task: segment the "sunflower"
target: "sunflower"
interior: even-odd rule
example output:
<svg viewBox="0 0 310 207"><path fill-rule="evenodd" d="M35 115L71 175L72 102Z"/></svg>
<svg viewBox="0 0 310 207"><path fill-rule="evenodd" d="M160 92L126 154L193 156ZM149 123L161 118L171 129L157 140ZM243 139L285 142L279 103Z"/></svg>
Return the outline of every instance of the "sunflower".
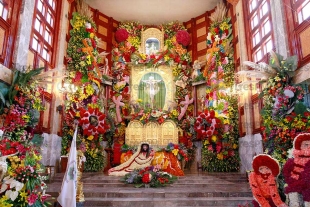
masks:
<svg viewBox="0 0 310 207"><path fill-rule="evenodd" d="M83 109L85 108L80 108L80 119L79 124L82 126L84 135L90 136L93 135L95 136L99 134L104 134L109 128L109 127L105 120L105 114L104 114L97 108L94 109L94 108L89 107L88 110Z"/></svg>

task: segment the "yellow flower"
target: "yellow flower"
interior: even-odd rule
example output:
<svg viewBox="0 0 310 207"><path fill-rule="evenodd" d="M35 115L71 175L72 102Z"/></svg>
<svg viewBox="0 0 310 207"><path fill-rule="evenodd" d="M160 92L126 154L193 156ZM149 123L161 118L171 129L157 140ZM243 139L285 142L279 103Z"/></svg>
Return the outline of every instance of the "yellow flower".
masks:
<svg viewBox="0 0 310 207"><path fill-rule="evenodd" d="M229 29L229 24L228 26L227 22L223 22L220 26L220 29L223 30Z"/></svg>
<svg viewBox="0 0 310 207"><path fill-rule="evenodd" d="M88 84L90 85L87 85L85 89L86 93L88 96L92 95L95 91L95 89L91 86L93 85Z"/></svg>
<svg viewBox="0 0 310 207"><path fill-rule="evenodd" d="M78 111L75 115L76 117L80 117L80 112Z"/></svg>
<svg viewBox="0 0 310 207"><path fill-rule="evenodd" d="M164 58L165 61L167 61L171 58L167 55L165 55Z"/></svg>
<svg viewBox="0 0 310 207"><path fill-rule="evenodd" d="M137 99L138 104L139 103L142 103L144 101L141 99Z"/></svg>
<svg viewBox="0 0 310 207"><path fill-rule="evenodd" d="M211 139L214 143L215 142L217 141L217 137L214 135L212 135Z"/></svg>
<svg viewBox="0 0 310 207"><path fill-rule="evenodd" d="M237 144L233 144L233 149L236 149L238 147Z"/></svg>
<svg viewBox="0 0 310 207"><path fill-rule="evenodd" d="M206 145L210 144L208 140L205 140L204 145Z"/></svg>
<svg viewBox="0 0 310 207"><path fill-rule="evenodd" d="M20 195L21 199L20 197L21 201L26 201L28 197L28 195L23 189L21 192L20 190Z"/></svg>
<svg viewBox="0 0 310 207"><path fill-rule="evenodd" d="M90 135L90 137L89 135L87 139L89 140L93 140L94 136L92 135Z"/></svg>
<svg viewBox="0 0 310 207"><path fill-rule="evenodd" d="M223 160L223 155L224 154L220 153L218 154L217 155L217 159L222 160Z"/></svg>
<svg viewBox="0 0 310 207"><path fill-rule="evenodd" d="M177 156L179 149L173 149L172 152L175 156Z"/></svg>
<svg viewBox="0 0 310 207"><path fill-rule="evenodd" d="M95 33L90 33L90 38L92 38L93 39L95 35L93 34Z"/></svg>
<svg viewBox="0 0 310 207"><path fill-rule="evenodd" d="M146 58L146 54L140 53L140 56L142 60L145 60Z"/></svg>
<svg viewBox="0 0 310 207"><path fill-rule="evenodd" d="M223 124L230 124L230 123L229 119L224 119Z"/></svg>

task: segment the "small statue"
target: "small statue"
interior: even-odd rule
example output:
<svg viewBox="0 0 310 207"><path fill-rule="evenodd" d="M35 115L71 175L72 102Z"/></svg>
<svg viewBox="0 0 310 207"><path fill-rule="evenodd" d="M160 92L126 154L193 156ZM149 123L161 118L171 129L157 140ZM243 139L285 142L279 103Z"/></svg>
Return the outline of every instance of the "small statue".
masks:
<svg viewBox="0 0 310 207"><path fill-rule="evenodd" d="M200 76L201 73L200 68L201 70L201 66L198 60L195 60L193 66L193 72L191 77L193 80L199 76Z"/></svg>
<svg viewBox="0 0 310 207"><path fill-rule="evenodd" d="M250 185L255 201L255 206L268 207L288 207L281 199L279 195L277 187L276 178L280 172L280 167L277 160L274 159L270 156L265 154L261 154L254 157L252 165L253 165L254 172L251 172L249 179Z"/></svg>

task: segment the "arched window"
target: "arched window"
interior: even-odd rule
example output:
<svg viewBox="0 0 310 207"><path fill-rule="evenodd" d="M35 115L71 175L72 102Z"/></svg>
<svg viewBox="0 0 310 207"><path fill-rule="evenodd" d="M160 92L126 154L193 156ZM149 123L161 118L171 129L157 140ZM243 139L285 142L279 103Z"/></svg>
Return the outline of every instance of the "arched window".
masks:
<svg viewBox="0 0 310 207"><path fill-rule="evenodd" d="M268 55L267 57L268 52L274 48L274 43L272 29L272 23L270 5L270 0L251 0L247 1L243 1L244 5L245 28L247 37L248 56L251 61L256 62L268 62Z"/></svg>
<svg viewBox="0 0 310 207"><path fill-rule="evenodd" d="M33 26L31 35L30 48L31 52L33 52L34 60L33 67L45 67L46 70L54 67L55 63L57 43L57 34L59 34L58 29L58 25L60 20L61 0L36 0L33 19Z"/></svg>
<svg viewBox="0 0 310 207"><path fill-rule="evenodd" d="M4 65L9 68L11 67L12 61L13 51L17 29L20 12L19 13L21 2L20 0L1 0L0 3L0 63Z"/></svg>
<svg viewBox="0 0 310 207"><path fill-rule="evenodd" d="M289 43L290 51L291 55L297 55L299 62L299 67L306 65L310 62L310 49L309 45L310 25L310 0L283 0L284 5L286 18L287 32Z"/></svg>

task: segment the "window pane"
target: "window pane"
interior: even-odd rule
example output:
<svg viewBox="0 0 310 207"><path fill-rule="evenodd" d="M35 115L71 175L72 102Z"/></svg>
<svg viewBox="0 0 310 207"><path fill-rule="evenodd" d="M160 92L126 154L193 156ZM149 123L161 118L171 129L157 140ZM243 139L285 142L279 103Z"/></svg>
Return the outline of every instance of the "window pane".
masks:
<svg viewBox="0 0 310 207"><path fill-rule="evenodd" d="M301 23L307 19L310 15L310 0L306 0L306 2L305 0L299 9L298 7L298 22Z"/></svg>
<svg viewBox="0 0 310 207"><path fill-rule="evenodd" d="M43 3L39 0L37 5L37 9L42 13L43 9Z"/></svg>
<svg viewBox="0 0 310 207"><path fill-rule="evenodd" d="M263 29L263 34L264 36L270 32L271 30L270 21L269 20L264 24Z"/></svg>
<svg viewBox="0 0 310 207"><path fill-rule="evenodd" d="M262 15L260 16L263 16L268 13L268 9L269 10L267 2L265 2L262 7L261 9L261 13Z"/></svg>
<svg viewBox="0 0 310 207"><path fill-rule="evenodd" d="M39 33L40 31L40 29L41 23L38 18L36 18L35 23L35 31L36 29Z"/></svg>
<svg viewBox="0 0 310 207"><path fill-rule="evenodd" d="M37 51L38 43L38 41L34 38L33 37L32 44L32 48Z"/></svg>
<svg viewBox="0 0 310 207"><path fill-rule="evenodd" d="M4 8L2 2L0 2L0 14L2 17L3 10Z"/></svg>
<svg viewBox="0 0 310 207"><path fill-rule="evenodd" d="M260 41L260 35L258 31L254 36L255 43L254 46L256 46Z"/></svg>
<svg viewBox="0 0 310 207"><path fill-rule="evenodd" d="M273 46L272 41L270 40L266 43L265 48L266 46L266 53L270 52L272 50Z"/></svg>
<svg viewBox="0 0 310 207"><path fill-rule="evenodd" d="M252 29L256 27L258 23L258 15L257 14L253 17L252 22Z"/></svg>
<svg viewBox="0 0 310 207"><path fill-rule="evenodd" d="M252 0L250 4L250 12L251 12L256 8L257 4L257 0Z"/></svg>
<svg viewBox="0 0 310 207"><path fill-rule="evenodd" d="M256 63L257 62L261 60L262 58L262 53L260 49L259 52L258 50L255 56L256 61L255 59Z"/></svg>

